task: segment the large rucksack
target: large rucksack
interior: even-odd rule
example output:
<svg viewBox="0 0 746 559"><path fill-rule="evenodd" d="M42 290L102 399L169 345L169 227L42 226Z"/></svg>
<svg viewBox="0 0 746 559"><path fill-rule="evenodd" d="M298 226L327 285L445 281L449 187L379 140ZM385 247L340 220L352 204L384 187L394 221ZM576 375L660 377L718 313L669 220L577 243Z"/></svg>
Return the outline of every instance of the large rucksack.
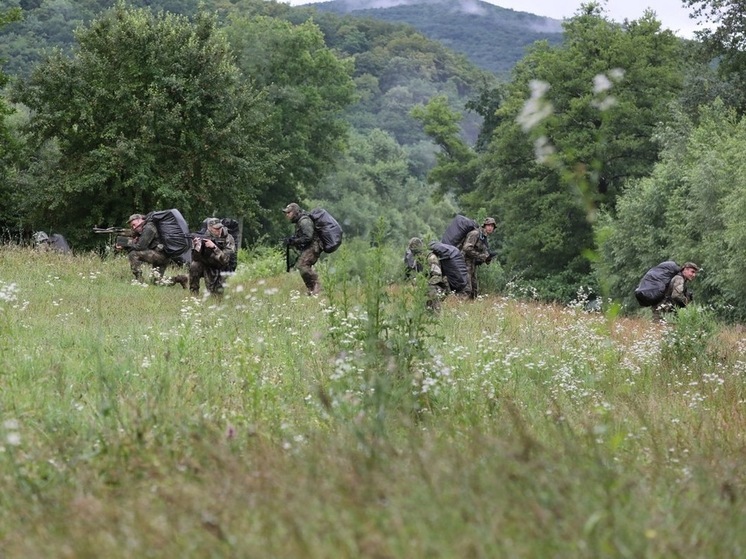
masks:
<svg viewBox="0 0 746 559"><path fill-rule="evenodd" d="M681 271L680 265L673 261L664 261L646 272L635 291L635 296L639 304L644 307L653 306L661 302L664 298L669 284L672 278Z"/></svg>
<svg viewBox="0 0 746 559"><path fill-rule="evenodd" d="M323 252L331 253L337 250L342 242L343 232L341 227L334 217L327 211L321 208L316 208L309 212L309 216L313 221L320 240Z"/></svg>
<svg viewBox="0 0 746 559"><path fill-rule="evenodd" d="M159 235L160 241L164 248L164 252L177 264L187 264L191 262L191 245L189 228L184 218L178 209L172 209L157 211L153 211L145 216L145 221L154 223Z"/></svg>
<svg viewBox="0 0 746 559"><path fill-rule="evenodd" d="M469 285L469 275L463 254L457 247L436 241L429 243L429 248L437 255L440 261L442 272L446 277L452 291L459 293L465 290Z"/></svg>
<svg viewBox="0 0 746 559"><path fill-rule="evenodd" d="M457 247L461 247L467 234L471 231L479 228L478 222L462 215L456 215L446 229L441 239L441 243Z"/></svg>

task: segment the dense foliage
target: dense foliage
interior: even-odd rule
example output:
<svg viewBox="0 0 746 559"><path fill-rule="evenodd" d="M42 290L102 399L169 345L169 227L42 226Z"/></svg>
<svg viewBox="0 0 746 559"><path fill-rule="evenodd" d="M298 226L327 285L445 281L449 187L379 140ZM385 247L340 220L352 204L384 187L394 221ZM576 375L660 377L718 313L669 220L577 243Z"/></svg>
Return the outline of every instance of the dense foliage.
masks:
<svg viewBox="0 0 746 559"><path fill-rule="evenodd" d="M258 214L258 194L269 189L271 168L281 162L281 154L268 150L266 117L272 107L258 91L242 82L238 68L233 64L228 43L217 31L215 19L200 12L193 22L172 14L154 15L149 11L116 6L78 34L78 44L71 58L58 51L35 70L28 81L20 83L13 97L34 111L27 127L34 146L54 146L57 158L34 189L38 217L57 228L63 225L80 230L107 223L121 223L133 208L146 212L153 208L177 207L194 223L215 210L249 216ZM81 237L71 232L73 241Z"/></svg>

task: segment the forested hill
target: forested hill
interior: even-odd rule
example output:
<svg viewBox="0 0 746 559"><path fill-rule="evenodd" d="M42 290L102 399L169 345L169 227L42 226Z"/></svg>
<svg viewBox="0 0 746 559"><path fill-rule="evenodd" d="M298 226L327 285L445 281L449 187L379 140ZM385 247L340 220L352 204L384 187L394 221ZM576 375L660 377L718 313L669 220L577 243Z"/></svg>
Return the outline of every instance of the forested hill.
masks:
<svg viewBox="0 0 746 559"><path fill-rule="evenodd" d="M407 24L427 37L464 56L480 68L504 77L524 55L526 47L538 40L546 40L551 44L558 44L562 37L561 21L522 12L514 11L476 0L409 0L411 3L382 8L370 7L381 4L363 0L339 0L295 7L280 3L260 2L253 0L233 0L227 4L219 0L129 0L126 4L187 15L195 14L200 4L209 10L217 10L223 17L230 14L253 15L267 15L300 21L316 14L369 18L383 22ZM113 0L57 0L53 3L29 0L21 3L24 7L22 20L3 27L0 31L0 59L3 71L11 75L25 75L42 57L44 51L52 47L69 48L74 42L74 30L117 2Z"/></svg>
<svg viewBox="0 0 746 559"><path fill-rule="evenodd" d="M539 40L545 40L551 44L559 44L562 39L562 21L504 8L476 0L410 0L403 2L392 0L383 3L377 0L333 0L312 5L319 11L342 13L360 17L368 17L389 22L407 23L429 38L440 42L452 50L463 54L475 65L499 75L506 75L524 54L526 47Z"/></svg>

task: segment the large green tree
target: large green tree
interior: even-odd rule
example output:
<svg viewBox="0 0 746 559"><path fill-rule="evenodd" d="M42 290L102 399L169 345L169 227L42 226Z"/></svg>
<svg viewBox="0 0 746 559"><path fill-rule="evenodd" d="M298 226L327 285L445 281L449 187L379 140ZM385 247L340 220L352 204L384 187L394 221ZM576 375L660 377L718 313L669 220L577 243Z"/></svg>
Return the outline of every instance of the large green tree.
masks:
<svg viewBox="0 0 746 559"><path fill-rule="evenodd" d="M258 16L250 18L235 17L225 31L235 52L238 66L264 94L271 107L268 117L270 150L284 155L283 164L272 169L272 188L261 197L262 205L275 215L279 215L278 208L312 190L331 167L339 151L343 149L348 126L343 116L344 109L353 102L352 59L342 59L325 46L324 38L317 26L310 20L297 26L279 19Z"/></svg>
<svg viewBox="0 0 746 559"><path fill-rule="evenodd" d="M0 226L10 227L16 224L17 217L10 203L12 193L10 189L10 175L13 161L18 150L17 143L7 124L6 119L13 111L7 102L3 93L0 96ZM0 28L9 23L20 19L20 9L0 12ZM3 91L8 82L8 76L0 71L0 93Z"/></svg>
<svg viewBox="0 0 746 559"><path fill-rule="evenodd" d="M600 230L601 268L614 298L625 301L632 309L637 306L632 298L632 291L645 270L663 260L673 259L681 263L690 259L704 267L696 282L697 299L714 308L721 316L742 321L746 316L746 285L743 280L746 269L746 224L742 218L746 209L746 172L743 156L746 145L746 120L717 100L712 105L702 107L696 121L681 113L676 120L661 130L659 136L664 147L660 160L651 176L632 183L620 198L616 217L606 217Z"/></svg>
<svg viewBox="0 0 746 559"><path fill-rule="evenodd" d="M59 154L56 165L34 184L37 216L51 225L85 228L99 223L121 223L129 212L178 207L193 224L215 210L248 217L260 212L259 200L270 186L268 170L281 163L280 154L270 152L266 120L272 108L258 89L247 87L232 57L228 43L217 28L215 17L201 12L193 19L118 5L77 33L77 44L71 57L56 51L17 87L14 98L32 109L28 132L39 147L52 143ZM68 235L75 240L78 235L70 231Z"/></svg>
<svg viewBox="0 0 746 559"><path fill-rule="evenodd" d="M518 64L498 113L498 123L482 166L478 192L490 207L496 208L500 221L498 233L504 240L504 259L510 269L528 279L561 282L568 288L584 280L591 270L584 253L593 246L592 222L596 207L614 208L616 198L627 180L649 174L659 152L653 137L656 125L667 116L669 102L678 95L682 81L677 37L663 29L650 11L639 20L620 25L608 20L598 3L589 3L564 24L566 41L559 48L540 43ZM562 286L555 285L554 294L561 294Z"/></svg>

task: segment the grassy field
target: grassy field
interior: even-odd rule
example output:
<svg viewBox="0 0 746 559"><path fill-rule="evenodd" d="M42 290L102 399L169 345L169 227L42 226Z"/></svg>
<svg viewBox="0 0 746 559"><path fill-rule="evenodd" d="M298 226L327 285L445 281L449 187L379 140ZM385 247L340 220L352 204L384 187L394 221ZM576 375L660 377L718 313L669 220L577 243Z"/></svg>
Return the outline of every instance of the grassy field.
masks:
<svg viewBox="0 0 746 559"><path fill-rule="evenodd" d="M132 285L126 260L63 256L3 246L0 259L0 557L134 557L471 558L526 557L733 558L746 556L745 402L746 344L742 329L715 325L703 309L684 309L676 326L583 311L585 305L551 306L493 296L474 301L447 300L439 317L427 314L417 286L389 285L384 272L393 265L371 251L369 269L361 279L346 272L344 250L324 261L324 293L316 299L302 295L298 273L283 274L280 254L242 262L222 298L192 298L179 286Z"/></svg>

